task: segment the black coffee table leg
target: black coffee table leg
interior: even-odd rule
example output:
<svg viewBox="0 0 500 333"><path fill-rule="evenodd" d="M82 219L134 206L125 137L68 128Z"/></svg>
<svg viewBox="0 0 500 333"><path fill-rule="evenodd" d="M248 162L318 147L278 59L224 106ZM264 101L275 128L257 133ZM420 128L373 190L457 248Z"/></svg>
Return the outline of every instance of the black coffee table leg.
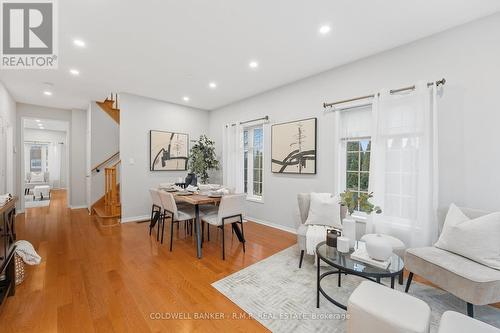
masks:
<svg viewBox="0 0 500 333"><path fill-rule="evenodd" d="M393 277L395 276L391 277L391 289L394 289L395 277Z"/></svg>
<svg viewBox="0 0 500 333"><path fill-rule="evenodd" d="M319 291L320 285L320 258L318 254L317 256L317 308L319 308L319 306L320 298L319 300L320 294L320 289Z"/></svg>
<svg viewBox="0 0 500 333"><path fill-rule="evenodd" d="M338 273L338 287L341 287L341 276L342 272L339 268Z"/></svg>
<svg viewBox="0 0 500 333"><path fill-rule="evenodd" d="M376 280L377 283L380 284L380 277L377 277Z"/></svg>

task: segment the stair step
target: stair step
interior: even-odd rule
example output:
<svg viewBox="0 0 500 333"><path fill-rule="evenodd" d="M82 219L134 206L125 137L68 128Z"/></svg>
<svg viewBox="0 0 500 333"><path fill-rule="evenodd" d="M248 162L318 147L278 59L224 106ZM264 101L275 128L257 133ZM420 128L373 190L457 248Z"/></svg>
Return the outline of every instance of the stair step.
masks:
<svg viewBox="0 0 500 333"><path fill-rule="evenodd" d="M101 218L117 218L121 217L121 209L120 209L118 213L112 213L110 207L108 209L106 206L102 205L97 205L93 208L96 215ZM121 208L121 204L120 207Z"/></svg>

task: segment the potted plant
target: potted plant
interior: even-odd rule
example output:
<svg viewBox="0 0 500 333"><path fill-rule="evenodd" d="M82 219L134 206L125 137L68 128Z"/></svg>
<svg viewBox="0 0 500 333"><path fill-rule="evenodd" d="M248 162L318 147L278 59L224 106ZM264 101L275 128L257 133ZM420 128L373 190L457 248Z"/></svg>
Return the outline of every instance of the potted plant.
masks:
<svg viewBox="0 0 500 333"><path fill-rule="evenodd" d="M191 148L188 160L188 165L190 172L196 174L204 185L207 182L209 177L208 172L210 170L219 170L219 162L217 159L215 151L214 141L211 140L204 135L201 136Z"/></svg>
<svg viewBox="0 0 500 333"><path fill-rule="evenodd" d="M369 215L373 212L377 214L383 213L380 207L373 204L369 201L373 196L373 192L369 193L361 193L359 194L346 190L340 194L341 199L340 201L340 205L346 207L349 215L351 215L357 209Z"/></svg>
<svg viewBox="0 0 500 333"><path fill-rule="evenodd" d="M340 194L340 205L347 208L347 216L342 220L343 227L342 234L349 239L349 244L351 248L354 247L356 239L356 221L352 217L353 211L358 210L364 212L369 215L373 212L379 214L383 211L379 207L372 204L369 200L373 197L373 193L355 193L347 190Z"/></svg>

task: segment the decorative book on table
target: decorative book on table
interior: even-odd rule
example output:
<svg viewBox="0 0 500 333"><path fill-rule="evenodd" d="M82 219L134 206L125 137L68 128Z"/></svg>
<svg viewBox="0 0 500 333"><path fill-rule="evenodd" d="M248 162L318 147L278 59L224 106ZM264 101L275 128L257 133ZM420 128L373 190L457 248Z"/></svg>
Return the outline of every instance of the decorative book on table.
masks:
<svg viewBox="0 0 500 333"><path fill-rule="evenodd" d="M390 258L384 261L381 261L370 258L365 248L363 247L356 249L351 255L351 259L353 259L373 266L379 268L383 269L387 269L390 263Z"/></svg>

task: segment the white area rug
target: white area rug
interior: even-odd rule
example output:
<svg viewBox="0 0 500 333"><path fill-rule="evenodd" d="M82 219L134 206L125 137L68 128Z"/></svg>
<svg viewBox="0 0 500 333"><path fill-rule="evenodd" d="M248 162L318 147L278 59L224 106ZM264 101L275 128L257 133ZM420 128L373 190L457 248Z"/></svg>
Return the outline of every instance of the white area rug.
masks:
<svg viewBox="0 0 500 333"><path fill-rule="evenodd" d="M297 246L293 246L287 249L212 284L215 288L273 332L345 332L345 326L344 311L332 304L320 295L320 309L316 309L316 270L311 256L306 256L301 269L298 268L299 254ZM466 303L444 291L425 285L413 282L409 293L427 302L432 310L431 332L436 332L440 317L444 311L453 310L462 313L466 313ZM337 275L332 275L323 279L321 283L324 290L335 299L346 305L348 297L359 283L365 279L349 275L342 275L342 288L337 288ZM500 328L500 310L489 306L475 306L475 318ZM404 290L404 286L399 286L396 281L396 289ZM382 283L390 284L390 279L383 279ZM384 307L384 300L380 300L380 305Z"/></svg>

